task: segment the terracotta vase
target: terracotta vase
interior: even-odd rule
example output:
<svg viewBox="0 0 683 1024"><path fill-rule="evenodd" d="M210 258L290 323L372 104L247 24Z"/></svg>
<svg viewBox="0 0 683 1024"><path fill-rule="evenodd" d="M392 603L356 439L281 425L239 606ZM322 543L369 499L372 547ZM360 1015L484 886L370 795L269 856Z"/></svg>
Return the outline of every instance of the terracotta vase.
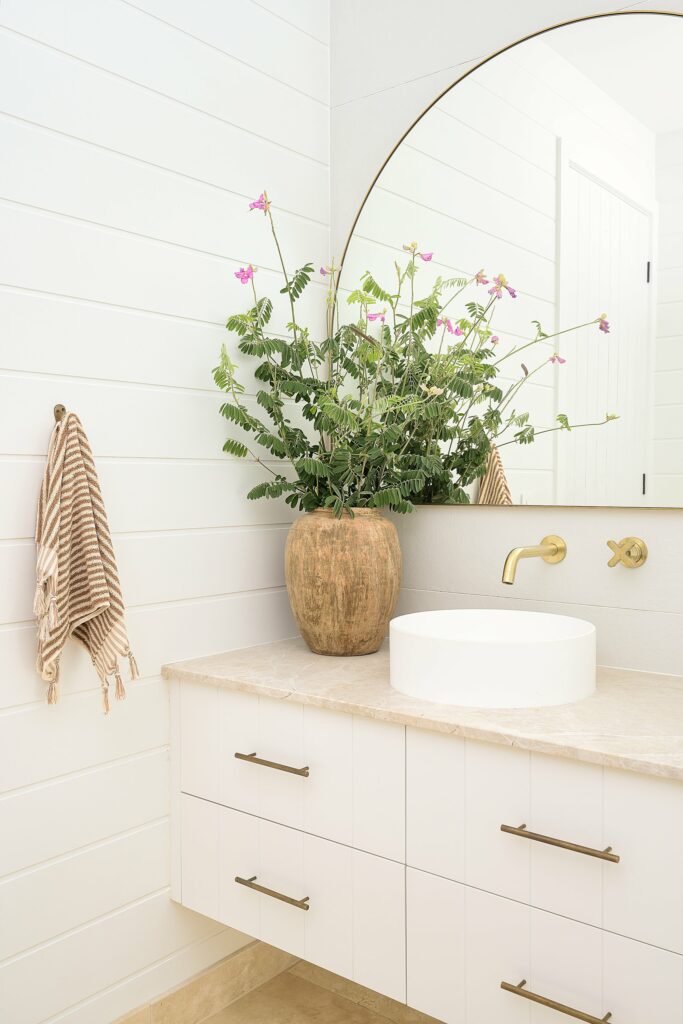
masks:
<svg viewBox="0 0 683 1024"><path fill-rule="evenodd" d="M353 519L347 512L339 519L329 510L316 510L295 521L288 535L285 554L285 576L291 606L302 636L312 651L317 654L341 656L367 655L377 651L387 633L389 621L397 600L401 574L401 554L397 531L392 523L374 509L355 509Z"/></svg>

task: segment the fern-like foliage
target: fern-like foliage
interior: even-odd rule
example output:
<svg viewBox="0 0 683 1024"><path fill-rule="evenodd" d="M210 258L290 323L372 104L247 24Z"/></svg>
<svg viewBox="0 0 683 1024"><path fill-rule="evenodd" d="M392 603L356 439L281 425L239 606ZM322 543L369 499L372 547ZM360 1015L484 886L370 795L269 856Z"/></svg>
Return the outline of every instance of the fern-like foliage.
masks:
<svg viewBox="0 0 683 1024"><path fill-rule="evenodd" d="M231 429L222 449L234 458L255 460L264 476L248 493L249 500L277 499L298 510L328 509L338 516L368 507L408 514L417 503L467 504L471 486L485 473L492 445L530 445L541 432L520 403L526 383L546 364L549 336L535 320L530 338L498 347L491 316L499 301L508 302L507 285L499 296L476 286L482 276L437 278L423 294L419 290L421 263L416 244L409 245L404 259L389 267L388 286L367 270L344 304L347 317L342 317L337 298L336 268L323 268L332 281L328 297L328 332L321 341L300 321L299 300L313 279L314 265L309 262L285 277L276 308L268 297L255 297L249 307L227 318L228 341L223 346L212 378L226 397L219 410ZM560 413L549 430L570 431L574 425L568 414ZM542 345L539 365L532 362L535 345ZM524 348L524 365L517 360L509 361ZM249 295L258 282L251 274ZM249 367L246 387L242 367ZM602 423L617 418L611 412Z"/></svg>

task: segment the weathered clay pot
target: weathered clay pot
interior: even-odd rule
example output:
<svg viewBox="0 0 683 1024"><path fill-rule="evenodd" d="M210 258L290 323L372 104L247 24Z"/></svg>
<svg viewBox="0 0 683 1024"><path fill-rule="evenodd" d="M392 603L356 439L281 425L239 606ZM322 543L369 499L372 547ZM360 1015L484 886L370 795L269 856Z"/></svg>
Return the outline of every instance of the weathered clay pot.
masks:
<svg viewBox="0 0 683 1024"><path fill-rule="evenodd" d="M288 535L285 554L285 576L291 606L302 636L312 651L318 654L344 656L364 655L376 652L387 634L388 624L397 600L401 573L401 554L397 532L393 524L374 509L355 509L353 518L347 513L338 519L329 510L317 510L296 520Z"/></svg>

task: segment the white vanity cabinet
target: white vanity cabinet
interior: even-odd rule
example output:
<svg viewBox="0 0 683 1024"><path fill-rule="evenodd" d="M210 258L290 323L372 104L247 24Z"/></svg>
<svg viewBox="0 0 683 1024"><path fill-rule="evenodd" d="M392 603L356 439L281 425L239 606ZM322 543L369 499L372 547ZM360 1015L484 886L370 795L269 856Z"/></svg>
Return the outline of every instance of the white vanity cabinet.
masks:
<svg viewBox="0 0 683 1024"><path fill-rule="evenodd" d="M569 1017L597 1024L610 1012L612 1024L683 1024L683 783L672 780L388 722L283 698L206 683L172 682L174 791L174 897L186 906L409 1005L449 1024L556 1024Z"/></svg>
<svg viewBox="0 0 683 1024"><path fill-rule="evenodd" d="M405 1001L405 731L404 727L251 694L232 692L214 685L176 684L172 692L174 732L180 753L176 763L179 793L175 806L177 877L175 896L188 907L400 1001Z"/></svg>

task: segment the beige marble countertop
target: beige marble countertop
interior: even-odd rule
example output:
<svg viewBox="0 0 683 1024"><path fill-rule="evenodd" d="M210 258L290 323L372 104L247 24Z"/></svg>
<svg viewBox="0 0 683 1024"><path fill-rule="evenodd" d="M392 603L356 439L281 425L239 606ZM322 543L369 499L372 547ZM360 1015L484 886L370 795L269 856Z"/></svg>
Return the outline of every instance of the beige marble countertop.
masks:
<svg viewBox="0 0 683 1024"><path fill-rule="evenodd" d="M301 639L293 639L164 666L161 674L168 679L217 685L230 689L420 728L497 743L683 781L683 678L610 668L599 668L597 692L591 697L572 704L547 708L515 710L478 709L435 703L406 696L390 688L388 643L378 654L353 658L320 657L311 653Z"/></svg>

